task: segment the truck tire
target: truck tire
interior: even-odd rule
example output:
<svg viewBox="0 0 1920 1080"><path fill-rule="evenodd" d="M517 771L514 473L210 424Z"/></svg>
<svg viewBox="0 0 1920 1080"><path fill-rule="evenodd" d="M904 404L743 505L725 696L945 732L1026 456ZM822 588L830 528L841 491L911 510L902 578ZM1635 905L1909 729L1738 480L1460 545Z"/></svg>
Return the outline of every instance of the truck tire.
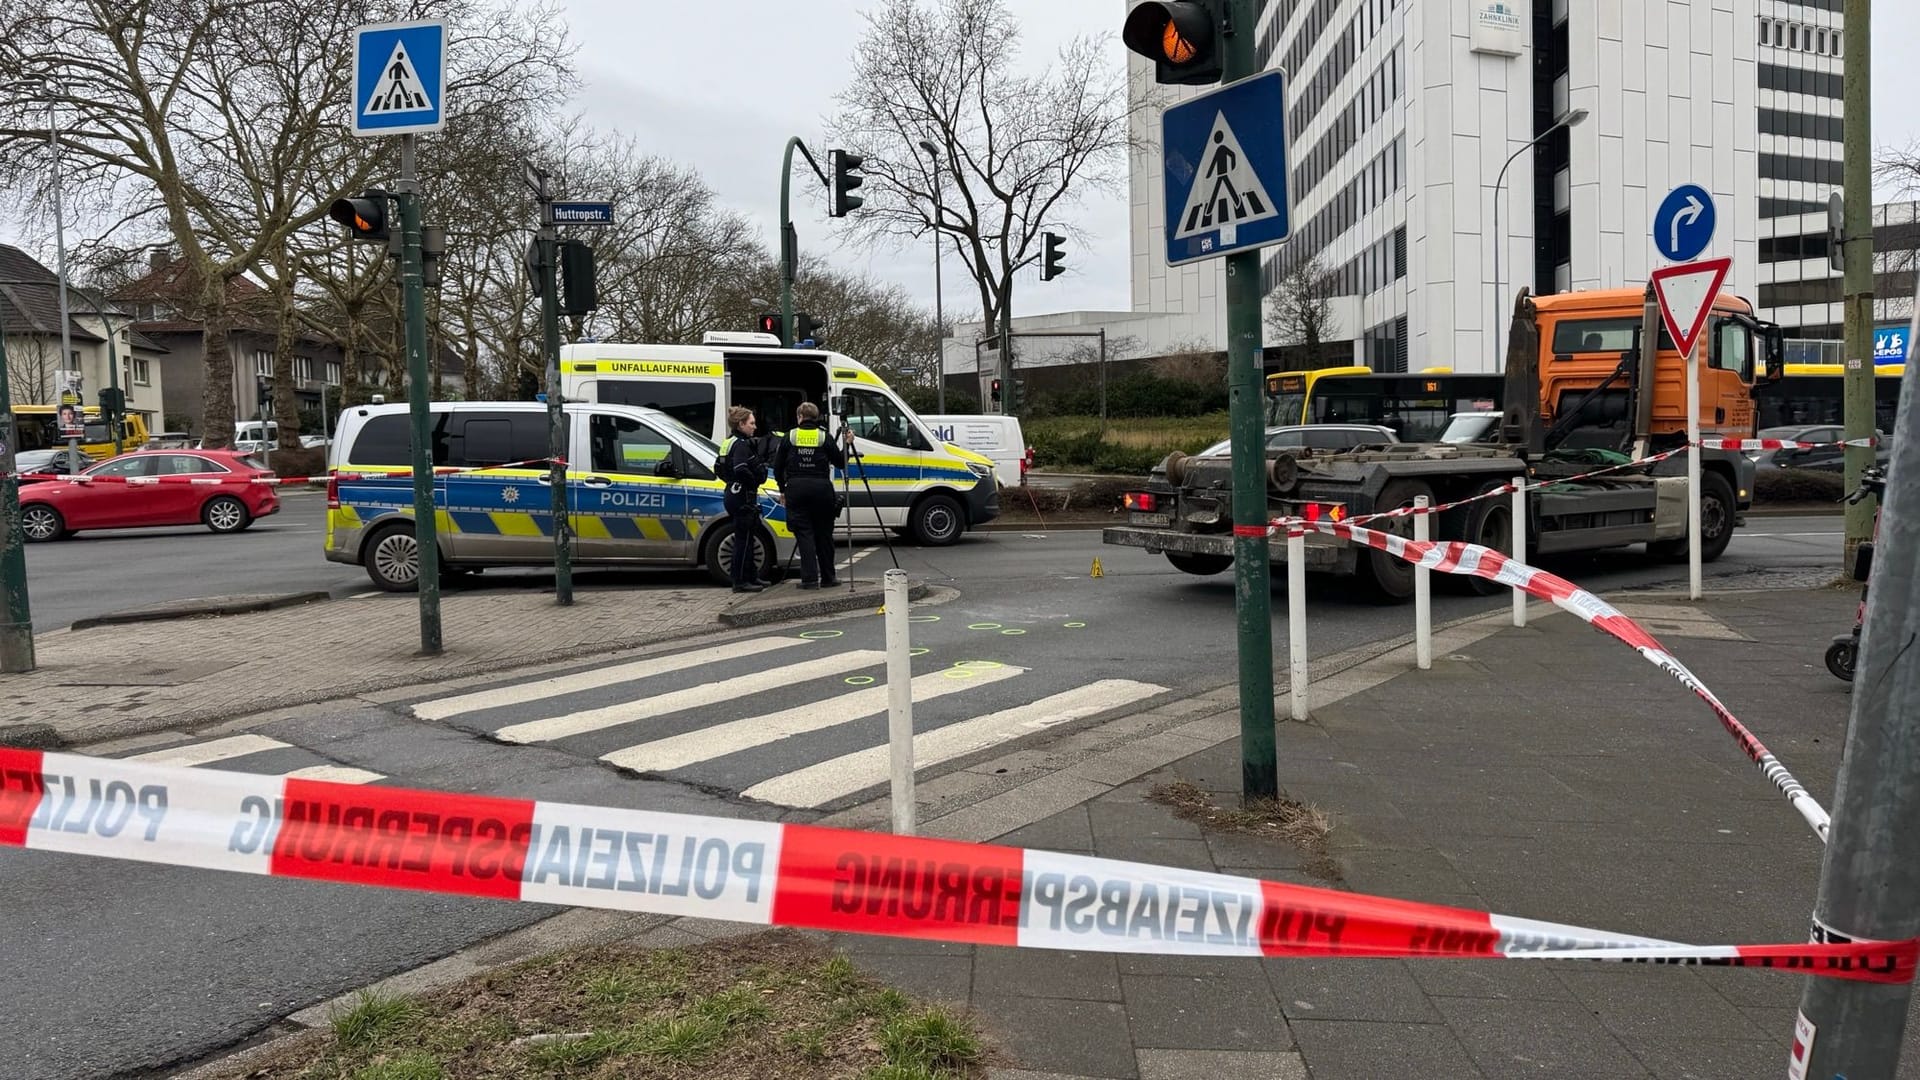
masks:
<svg viewBox="0 0 1920 1080"><path fill-rule="evenodd" d="M915 541L922 546L934 547L947 546L958 542L967 527L965 511L957 500L948 495L936 493L924 498L914 505L909 516L909 528Z"/></svg>
<svg viewBox="0 0 1920 1080"><path fill-rule="evenodd" d="M1486 498L1470 506L1465 542L1492 549L1508 556L1512 555L1512 501L1510 496ZM1509 588L1487 579L1475 576L1449 576L1455 581L1462 582L1469 593L1485 596L1508 592ZM1482 486L1477 495L1506 486L1504 481L1495 481Z"/></svg>
<svg viewBox="0 0 1920 1080"><path fill-rule="evenodd" d="M1713 562L1723 554L1731 541L1736 519L1735 497L1732 487L1724 477L1714 471L1702 474L1701 497L1702 539L1702 563ZM1686 562L1689 554L1689 539L1684 535L1675 539L1648 543L1647 550L1652 557L1669 562Z"/></svg>
<svg viewBox="0 0 1920 1080"><path fill-rule="evenodd" d="M1201 576L1215 575L1229 569L1233 564L1233 557L1215 554L1167 552L1166 557L1174 568L1186 573Z"/></svg>
<svg viewBox="0 0 1920 1080"><path fill-rule="evenodd" d="M1414 590L1414 569L1412 565L1384 551L1367 547L1360 555L1358 568L1379 600L1398 602L1412 597ZM1427 496L1432 501L1433 489L1424 480L1404 479L1389 480L1372 508L1376 513L1413 505L1418 496ZM1379 520L1365 527L1410 538L1413 532L1412 516Z"/></svg>

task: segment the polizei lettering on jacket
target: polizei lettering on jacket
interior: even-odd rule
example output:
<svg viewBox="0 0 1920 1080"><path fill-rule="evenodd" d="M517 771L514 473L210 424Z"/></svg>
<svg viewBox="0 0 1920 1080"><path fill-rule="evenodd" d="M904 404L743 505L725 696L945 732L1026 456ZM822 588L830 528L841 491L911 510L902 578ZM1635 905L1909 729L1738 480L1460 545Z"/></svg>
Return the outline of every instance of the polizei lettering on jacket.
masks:
<svg viewBox="0 0 1920 1080"><path fill-rule="evenodd" d="M1141 942L1164 942L1256 948L1255 925L1262 904L1258 894L1188 882L1159 882L1092 874L1051 871L1028 874L1026 889L1029 901L1023 926L1037 930Z"/></svg>
<svg viewBox="0 0 1920 1080"><path fill-rule="evenodd" d="M760 841L600 827L535 824L522 878L528 884L716 900L732 891L746 903L759 903L767 886L767 845Z"/></svg>

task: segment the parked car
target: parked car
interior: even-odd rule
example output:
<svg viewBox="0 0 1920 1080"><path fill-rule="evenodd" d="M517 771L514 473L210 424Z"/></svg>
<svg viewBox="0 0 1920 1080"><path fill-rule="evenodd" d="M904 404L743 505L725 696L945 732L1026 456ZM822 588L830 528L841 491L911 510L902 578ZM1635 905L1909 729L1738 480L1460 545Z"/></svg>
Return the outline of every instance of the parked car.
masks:
<svg viewBox="0 0 1920 1080"><path fill-rule="evenodd" d="M1342 450L1358 446L1396 443L1400 440L1390 428L1378 425L1313 424L1277 426L1266 429L1266 445L1268 449L1297 448ZM1231 438L1208 447L1200 456L1227 455L1231 448Z"/></svg>
<svg viewBox="0 0 1920 1080"><path fill-rule="evenodd" d="M997 481L1003 488L1024 485L1031 462L1031 449L1025 444L1018 417L991 414L954 414L950 415L924 415L920 418L928 425L934 438L983 455L993 462Z"/></svg>
<svg viewBox="0 0 1920 1080"><path fill-rule="evenodd" d="M56 474L79 473L94 463L94 459L83 452L62 448L46 450L24 451L16 455L16 471L21 474Z"/></svg>
<svg viewBox="0 0 1920 1080"><path fill-rule="evenodd" d="M1843 471L1845 448L1837 445L1819 447L1746 452L1758 470L1789 468L1837 473ZM1781 426L1762 429L1758 434L1758 438L1819 443L1838 443L1846 438L1843 427L1835 424ZM1876 461L1883 466L1887 464L1891 452L1887 434L1876 429L1875 436L1880 441L1876 449Z"/></svg>
<svg viewBox="0 0 1920 1080"><path fill-rule="evenodd" d="M298 438L302 449L327 448L332 441L329 437L321 435L302 435Z"/></svg>
<svg viewBox="0 0 1920 1080"><path fill-rule="evenodd" d="M151 434L144 449L189 449L197 446L197 440L190 434L186 432L171 431Z"/></svg>
<svg viewBox="0 0 1920 1080"><path fill-rule="evenodd" d="M280 508L275 487L251 482L254 478L273 475L254 458L231 450L179 451L142 450L112 458L83 470L94 482L58 480L24 486L19 493L22 529L28 542L48 542L86 530L203 524L214 533L236 533ZM121 482L151 477L151 483Z"/></svg>

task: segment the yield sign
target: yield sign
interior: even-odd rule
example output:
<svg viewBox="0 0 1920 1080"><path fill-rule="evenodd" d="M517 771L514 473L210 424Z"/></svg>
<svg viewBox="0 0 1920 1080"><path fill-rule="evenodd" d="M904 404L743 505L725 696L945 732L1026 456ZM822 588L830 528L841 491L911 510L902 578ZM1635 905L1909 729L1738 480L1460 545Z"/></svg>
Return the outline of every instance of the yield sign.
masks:
<svg viewBox="0 0 1920 1080"><path fill-rule="evenodd" d="M1691 354L1731 264L1731 258L1722 257L1653 270L1650 277L1667 332L1683 356Z"/></svg>

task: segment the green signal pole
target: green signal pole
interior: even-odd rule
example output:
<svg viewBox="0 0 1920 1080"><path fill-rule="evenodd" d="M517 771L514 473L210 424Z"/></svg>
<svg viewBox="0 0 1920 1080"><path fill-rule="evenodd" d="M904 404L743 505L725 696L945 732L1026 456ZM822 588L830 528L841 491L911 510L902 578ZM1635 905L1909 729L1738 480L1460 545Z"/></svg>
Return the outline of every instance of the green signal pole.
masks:
<svg viewBox="0 0 1920 1080"><path fill-rule="evenodd" d="M5 346L4 330L0 328L0 602L0 673L21 673L33 671L36 666L25 558L25 540L21 522L15 459L17 443Z"/></svg>
<svg viewBox="0 0 1920 1080"><path fill-rule="evenodd" d="M797 135L787 141L783 155L780 201L781 264L780 269L781 347L791 347L795 344L796 330L793 297L793 281L797 260L797 239L792 228L790 216L790 185L792 158L796 148L825 186L829 184L828 178Z"/></svg>
<svg viewBox="0 0 1920 1080"><path fill-rule="evenodd" d="M402 223L401 279L408 367L415 530L417 553L421 655L433 655L442 652L442 635L435 485L431 447L431 391L427 347L422 246L422 211L416 173L416 135L403 135L401 173L394 195Z"/></svg>
<svg viewBox="0 0 1920 1080"><path fill-rule="evenodd" d="M1277 798L1277 757L1273 695L1271 604L1261 357L1261 297L1258 252L1248 251L1225 256L1232 478L1243 791L1243 801ZM1256 75L1254 28L1257 23L1255 0L1228 0L1221 85Z"/></svg>
<svg viewBox="0 0 1920 1080"><path fill-rule="evenodd" d="M1871 135L1869 0L1847 0L1844 6L1843 161L1843 418L1845 438L1850 441L1872 437L1876 427L1875 362L1872 355L1874 293L1872 207L1872 168L1874 148ZM1871 496L1845 508L1843 566L1851 566L1859 543L1871 539L1878 502ZM1844 448L1844 480L1846 491L1858 491L1862 473L1876 462L1876 448L1850 445Z"/></svg>

